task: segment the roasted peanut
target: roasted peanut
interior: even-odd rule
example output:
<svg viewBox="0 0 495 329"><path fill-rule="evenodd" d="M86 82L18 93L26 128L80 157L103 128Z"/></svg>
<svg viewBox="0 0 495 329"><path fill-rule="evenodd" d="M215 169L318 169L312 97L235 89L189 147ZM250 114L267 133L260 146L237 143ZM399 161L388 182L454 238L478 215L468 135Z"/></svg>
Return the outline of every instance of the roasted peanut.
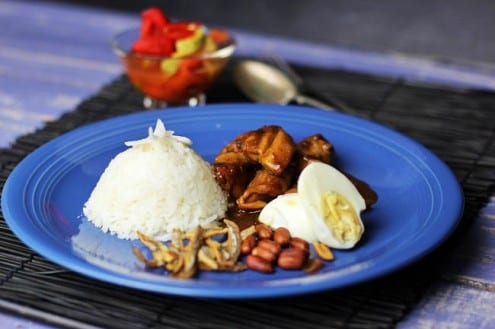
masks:
<svg viewBox="0 0 495 329"><path fill-rule="evenodd" d="M272 229L266 225L264 224L258 224L255 226L256 232L257 234L259 239L271 239L273 234Z"/></svg>
<svg viewBox="0 0 495 329"><path fill-rule="evenodd" d="M256 256L260 257L266 261L271 263L275 261L277 257L277 255L273 253L270 249L258 245L252 250L251 254Z"/></svg>
<svg viewBox="0 0 495 329"><path fill-rule="evenodd" d="M290 244L291 247L297 249L299 249L305 252L305 253L309 253L309 243L305 240L301 238L295 237L291 239Z"/></svg>
<svg viewBox="0 0 495 329"><path fill-rule="evenodd" d="M241 246L241 253L245 255L249 254L257 244L256 236L254 234L250 234L252 235L249 235L242 241Z"/></svg>
<svg viewBox="0 0 495 329"><path fill-rule="evenodd" d="M309 274L318 271L323 265L323 264L320 259L315 258L311 258L307 260L303 267L304 272Z"/></svg>
<svg viewBox="0 0 495 329"><path fill-rule="evenodd" d="M283 246L287 245L290 241L291 237L289 230L284 227L280 227L276 229L273 234L273 240L279 244L279 245Z"/></svg>
<svg viewBox="0 0 495 329"><path fill-rule="evenodd" d="M326 245L318 241L317 241L313 243L313 246L316 253L320 258L327 261L330 261L334 260L334 256L330 248Z"/></svg>
<svg viewBox="0 0 495 329"><path fill-rule="evenodd" d="M279 256L277 263L280 268L287 269L301 269L305 263L307 258L307 253L301 249L295 248L290 248L282 251Z"/></svg>
<svg viewBox="0 0 495 329"><path fill-rule="evenodd" d="M273 272L273 265L269 262L268 262L261 258L261 257L250 254L246 258L246 266L250 269L260 272L265 273L269 273Z"/></svg>
<svg viewBox="0 0 495 329"><path fill-rule="evenodd" d="M258 246L270 250L273 254L278 256L281 250L281 245L276 242L272 240L265 239L258 241Z"/></svg>

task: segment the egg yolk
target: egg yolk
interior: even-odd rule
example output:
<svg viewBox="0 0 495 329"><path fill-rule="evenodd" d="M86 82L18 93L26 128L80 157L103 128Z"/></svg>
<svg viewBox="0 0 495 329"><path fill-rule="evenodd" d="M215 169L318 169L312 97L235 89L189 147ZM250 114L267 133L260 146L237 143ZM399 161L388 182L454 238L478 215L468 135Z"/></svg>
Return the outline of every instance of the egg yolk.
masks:
<svg viewBox="0 0 495 329"><path fill-rule="evenodd" d="M324 192L321 197L321 209L323 218L325 221L326 225L330 227L335 238L341 243L358 240L364 231L356 212L351 203L342 194L335 192Z"/></svg>

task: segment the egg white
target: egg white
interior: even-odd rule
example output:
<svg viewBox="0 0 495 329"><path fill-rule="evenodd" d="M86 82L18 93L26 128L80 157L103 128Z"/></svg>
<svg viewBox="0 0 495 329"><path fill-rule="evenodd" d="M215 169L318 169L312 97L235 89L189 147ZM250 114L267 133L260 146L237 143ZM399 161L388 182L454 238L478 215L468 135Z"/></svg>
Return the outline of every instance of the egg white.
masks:
<svg viewBox="0 0 495 329"><path fill-rule="evenodd" d="M309 242L319 241L333 248L340 249L348 249L354 247L364 232L364 226L359 214L366 208L365 200L351 181L337 169L327 164L315 162L310 164L302 171L298 181L298 192L284 194L269 202L260 212L259 221L273 228L284 227L288 229L292 236L302 238ZM349 203L355 212L354 220L341 222L337 224L340 228L334 227L330 221L325 220L322 196L330 192L341 194ZM346 232L352 231L356 234L352 236L346 235L346 239L339 238L339 229L342 236L342 226Z"/></svg>
<svg viewBox="0 0 495 329"><path fill-rule="evenodd" d="M279 227L283 227L287 228L293 237L298 237L310 242L316 241L317 237L313 229L312 223L307 217L301 202L300 196L296 193L288 193L280 196L269 202L260 212L258 220L263 223L275 229Z"/></svg>
<svg viewBox="0 0 495 329"><path fill-rule="evenodd" d="M327 164L315 162L310 164L302 171L298 181L298 192L301 204L307 219L319 241L331 247L341 249L348 249L354 247L361 237L364 231L364 226L360 217L360 214L366 207L365 201L357 189L347 177L335 168ZM356 220L345 224L346 230L353 230L358 233L344 241L338 237L336 227L332 227L331 223L324 218L324 213L322 197L327 192L335 192L340 194L346 198L354 210L356 215Z"/></svg>

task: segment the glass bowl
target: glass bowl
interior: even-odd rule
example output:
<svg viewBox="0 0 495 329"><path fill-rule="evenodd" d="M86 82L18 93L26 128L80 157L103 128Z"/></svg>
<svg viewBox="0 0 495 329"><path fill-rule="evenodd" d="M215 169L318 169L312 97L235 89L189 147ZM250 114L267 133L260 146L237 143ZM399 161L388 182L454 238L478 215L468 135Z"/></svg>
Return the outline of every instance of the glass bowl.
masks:
<svg viewBox="0 0 495 329"><path fill-rule="evenodd" d="M144 106L149 109L173 105L186 104L192 106L204 104L205 100L205 92L213 83L222 70L229 59L233 54L236 46L235 41L228 32L221 30L215 30L227 36L218 42L216 51L205 53L200 53L178 58L134 53L130 51L133 44L139 37L140 30L137 28L124 31L113 37L111 41L112 48L119 58L131 83L145 95L143 102Z"/></svg>

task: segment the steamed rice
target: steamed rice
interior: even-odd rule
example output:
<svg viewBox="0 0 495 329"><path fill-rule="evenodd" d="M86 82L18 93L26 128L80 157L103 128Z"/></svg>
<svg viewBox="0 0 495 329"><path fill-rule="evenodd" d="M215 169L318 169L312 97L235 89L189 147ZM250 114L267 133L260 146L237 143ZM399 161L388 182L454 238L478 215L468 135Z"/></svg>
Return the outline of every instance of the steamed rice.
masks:
<svg viewBox="0 0 495 329"><path fill-rule="evenodd" d="M154 132L150 129L148 138L125 143L129 148L112 159L98 181L83 209L84 214L94 225L123 239L135 239L137 230L156 239L169 239L173 229L178 228L185 231L193 230L198 224L206 228L224 215L227 208L227 196L214 179L208 163L204 160L188 145L192 144L189 139L173 135L172 131L167 131L159 119Z"/></svg>

